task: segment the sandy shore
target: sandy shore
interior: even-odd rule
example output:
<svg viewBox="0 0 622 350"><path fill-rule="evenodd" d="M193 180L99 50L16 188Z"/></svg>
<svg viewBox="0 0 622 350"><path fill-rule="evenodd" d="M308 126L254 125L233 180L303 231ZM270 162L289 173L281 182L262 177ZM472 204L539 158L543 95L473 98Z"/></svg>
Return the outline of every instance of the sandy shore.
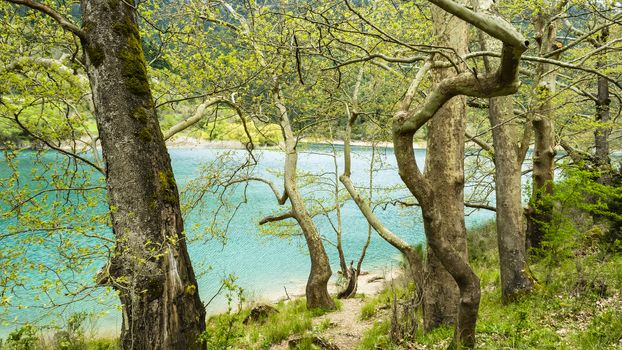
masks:
<svg viewBox="0 0 622 350"><path fill-rule="evenodd" d="M398 268L387 269L376 270L368 272L364 271L359 277L358 281L357 294L373 295L377 294L384 288L386 283L401 276L401 272ZM257 298L249 300L249 304L273 304L285 300L304 297L306 282L302 280L298 282L283 286L283 289L262 295ZM338 293L340 289L335 283L334 278L329 282L329 293L334 295ZM217 312L211 314L217 314Z"/></svg>
<svg viewBox="0 0 622 350"><path fill-rule="evenodd" d="M205 140L191 137L183 136L179 136L169 139L166 143L167 147L172 148L195 148L218 149L246 149L243 143L239 141L232 140L228 141L223 141Z"/></svg>
<svg viewBox="0 0 622 350"><path fill-rule="evenodd" d="M369 272L363 271L362 275L359 276L357 294L364 294L368 296L378 294L385 286L390 281L397 278L401 275L401 271L397 268L388 268L374 270ZM300 280L284 286L281 290L277 290L252 297L246 302L245 307L262 304L275 304L281 301L294 299L304 297L305 293L305 280ZM89 327L87 332L91 337L98 338L115 338L120 334L121 322L120 318L113 318L109 315L106 319L101 319ZM207 317L226 312L225 308L213 307L207 309ZM339 289L332 278L329 284L329 292L334 295L338 293Z"/></svg>

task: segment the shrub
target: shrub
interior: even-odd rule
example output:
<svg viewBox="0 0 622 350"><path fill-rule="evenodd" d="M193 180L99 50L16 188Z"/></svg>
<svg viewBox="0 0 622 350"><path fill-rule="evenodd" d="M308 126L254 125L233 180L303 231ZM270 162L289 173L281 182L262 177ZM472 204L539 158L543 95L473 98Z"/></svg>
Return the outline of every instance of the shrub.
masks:
<svg viewBox="0 0 622 350"><path fill-rule="evenodd" d="M25 324L24 326L15 330L9 334L6 340L5 347L8 350L36 350L40 349L40 342L38 334L38 329L33 325L29 324Z"/></svg>

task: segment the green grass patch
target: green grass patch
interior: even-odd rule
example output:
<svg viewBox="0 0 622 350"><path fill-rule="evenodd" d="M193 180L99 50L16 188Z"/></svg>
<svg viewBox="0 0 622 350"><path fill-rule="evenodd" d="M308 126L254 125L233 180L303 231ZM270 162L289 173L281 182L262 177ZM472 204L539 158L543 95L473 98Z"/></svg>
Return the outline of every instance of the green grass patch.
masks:
<svg viewBox="0 0 622 350"><path fill-rule="evenodd" d="M241 348L254 349L268 349L272 344L276 344L293 336L303 336L312 332L320 332L330 328L330 321L321 322L314 330L312 319L332 311L319 308L307 311L305 298L301 298L286 302L280 302L274 306L279 312L268 316L264 321L243 325L243 321L249 313L251 309L246 309L234 314L224 314L211 317L207 322L207 329L202 338L209 349ZM334 300L338 310L342 305L341 300Z"/></svg>
<svg viewBox="0 0 622 350"><path fill-rule="evenodd" d="M532 271L540 283L533 292L510 304L504 305L501 300L498 256L494 223L489 223L469 232L469 248L471 263L481 280L482 294L476 336L477 349L573 349L622 349L622 254L583 245L573 252L571 257L561 257L552 263L554 258L549 257L541 258L531 265ZM361 340L358 349L409 349L404 345L389 344L390 325L390 312L381 315L378 311L383 305L390 306L392 292L388 289L368 301L363 308L361 317L367 319L382 318L382 322L376 323ZM415 338L415 348L430 349L446 349L453 335L453 327L437 329L425 334L420 330Z"/></svg>

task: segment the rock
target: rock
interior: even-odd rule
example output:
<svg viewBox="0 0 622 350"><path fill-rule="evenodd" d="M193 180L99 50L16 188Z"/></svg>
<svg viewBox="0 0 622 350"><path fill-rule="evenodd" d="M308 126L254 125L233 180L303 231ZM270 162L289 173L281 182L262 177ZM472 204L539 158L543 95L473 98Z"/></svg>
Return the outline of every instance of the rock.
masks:
<svg viewBox="0 0 622 350"><path fill-rule="evenodd" d="M278 310L271 306L267 305L260 305L253 308L248 316L243 320L243 324L247 324L253 322L263 321L265 319L270 315L278 313Z"/></svg>
<svg viewBox="0 0 622 350"><path fill-rule="evenodd" d="M310 339L312 344L318 347L323 350L340 350L339 347L324 339L316 336L311 336ZM305 339L309 339L309 337L305 337L301 338L296 338L289 340L288 345L289 349L296 349L299 344Z"/></svg>
<svg viewBox="0 0 622 350"><path fill-rule="evenodd" d="M373 277L372 277L368 279L368 283L372 283L380 281L386 279L383 277L379 276L375 276Z"/></svg>

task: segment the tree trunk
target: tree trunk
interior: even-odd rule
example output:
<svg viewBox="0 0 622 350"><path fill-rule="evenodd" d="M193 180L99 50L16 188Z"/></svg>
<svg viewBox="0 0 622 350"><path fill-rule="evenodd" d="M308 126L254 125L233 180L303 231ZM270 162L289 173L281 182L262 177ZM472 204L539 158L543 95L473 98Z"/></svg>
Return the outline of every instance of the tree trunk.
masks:
<svg viewBox="0 0 622 350"><path fill-rule="evenodd" d="M456 327L450 348L473 347L475 343L475 329L480 299L480 281L469 265L463 243L465 239L464 216L464 175L463 171L465 115L443 114L445 125L437 124L429 129L429 140L436 139L437 143L429 144L426 165L425 175L419 170L413 146L413 136L430 118L441 121L441 108L457 96L496 97L515 93L518 89L518 66L522 54L529 43L499 17L482 16L451 0L430 0L442 9L456 15L503 42L501 64L495 73L479 75L472 71L466 71L456 76L438 81L419 107L411 111L412 98L418 86L417 79L413 81L393 119L393 143L400 177L421 205L428 246L452 277L458 286L460 294ZM466 28L446 14L435 12L433 7L432 16L440 45L453 47L458 56L466 51ZM464 109L464 100L459 101L457 112ZM446 140L447 144L440 144L441 139ZM455 242L447 237L457 237ZM425 64L418 74L424 70Z"/></svg>
<svg viewBox="0 0 622 350"><path fill-rule="evenodd" d="M286 108L280 95L280 89L277 82L274 92L274 100L281 116L279 116L284 138L286 155L284 181L285 191L290 201L294 215L305 237L311 261L311 268L306 287L307 309L318 308L335 309L335 304L328 292L328 282L332 274L330 264L318 230L306 208L304 201L297 188L297 164L298 154L296 149L297 140L293 133Z"/></svg>
<svg viewBox="0 0 622 350"><path fill-rule="evenodd" d="M537 105L534 111L532 122L535 139L534 149L532 157L533 165L533 190L528 210L527 239L527 246L536 249L541 248L541 244L544 237L547 224L551 221L552 206L544 197L553 194L555 141L553 116L554 108L552 101L556 91L556 79L557 75L550 64L539 63L537 67L537 86L534 98ZM551 14L541 13L534 19L534 26L536 33L536 39L542 56L558 48L556 39L557 31Z"/></svg>
<svg viewBox="0 0 622 350"><path fill-rule="evenodd" d="M601 172L597 180L599 183L609 185L611 184L611 161L609 155L609 145L608 138L611 132L611 128L606 125L610 119L610 104L609 83L607 79L599 76L597 83L596 122L599 124L594 132L594 143L595 147L594 158L594 162L597 168ZM607 42L609 35L609 29L606 27L601 30L601 35L596 39L594 47L599 48ZM599 70L607 66L606 56L598 59L596 66Z"/></svg>
<svg viewBox="0 0 622 350"><path fill-rule="evenodd" d="M203 349L196 341L205 328L205 311L198 294L197 284L186 246L178 193L169 158L159 126L148 79L134 8L119 0L82 0L81 5L86 38L83 42L95 108L95 112L106 168L106 178L113 229L117 244L106 273L102 274L100 281L111 285L118 291L122 305L123 320L120 339L122 349Z"/></svg>
<svg viewBox="0 0 622 350"><path fill-rule="evenodd" d="M467 257L466 238L466 232L464 226L463 195L463 171L464 149L464 136L458 136L460 132L464 132L465 122L463 118L464 106L462 97L458 97L449 101L431 120L428 129L428 145L426 153L426 159L425 172L432 185L435 196L434 201L438 201L448 208L439 225L432 225L424 219L424 228L427 236L432 235L442 235L445 239L455 242L455 248L463 257ZM424 329L428 331L443 325L454 325L456 320L459 292L457 284L438 258L433 249L427 249L426 275L430 277L424 283L423 311L424 315Z"/></svg>
<svg viewBox="0 0 622 350"><path fill-rule="evenodd" d="M527 262L525 246L525 233L523 225L523 220L521 170L529 142L529 125L525 125L521 128L514 115L514 98L510 96L503 96L489 98L489 119L492 130L495 172L496 226L498 249L500 260L500 272L503 302L508 303L527 293L533 288L534 282ZM496 46L496 42L483 36L483 32L478 31L481 49L487 51ZM485 11L489 11L493 5L493 0L480 0L478 6ZM493 71L492 63L488 58L484 58L484 64L487 74Z"/></svg>
<svg viewBox="0 0 622 350"><path fill-rule="evenodd" d="M500 271L502 291L502 299L504 303L510 302L530 291L533 287L534 283L527 263L525 247L525 237L523 225L523 211L521 197L521 167L524 156L520 152L520 136L519 127L513 119L513 98L510 96L490 98L489 117L492 129L494 151L495 177L496 213L496 225L500 264Z"/></svg>
<svg viewBox="0 0 622 350"><path fill-rule="evenodd" d="M450 300L453 304L438 302L431 311L428 305L428 313L423 316L428 320L452 320L455 324L454 338L449 348L473 347L475 343L475 330L480 298L480 290L479 279L468 264L466 244L466 232L464 222L464 160L465 98L457 95L446 102L436 111L428 127L428 147L426 157L425 175L421 176L414 157L413 140L414 131L408 132L401 131L404 109L394 118L394 145L400 176L421 205L428 246L434 260L430 261L425 274L435 280L427 279L423 289L433 288L424 292L424 309L430 302L430 298L436 301L441 298ZM434 6L432 10L433 23L439 45L452 47L459 56L467 52L467 24ZM453 70L443 69L436 69L433 81L437 84L454 74ZM439 87L433 86L434 91L438 93ZM447 280L447 272L451 275L451 280ZM429 290L435 291L439 294L432 295ZM439 268L440 263L445 271ZM409 106L410 102L403 104Z"/></svg>
<svg viewBox="0 0 622 350"><path fill-rule="evenodd" d="M595 146L595 156L594 156L597 167L602 168L609 168L611 164L609 156L609 148L608 137L611 131L610 127L601 125L609 122L610 115L609 106L610 102L608 81L604 78L600 77L598 79L598 92L597 97L598 101L596 107L597 111L596 120L599 124L594 132Z"/></svg>
<svg viewBox="0 0 622 350"><path fill-rule="evenodd" d="M437 112L428 125L428 144L426 154L425 175L429 180L436 200L447 208L438 226L424 221L425 236L440 235L453 243L456 250L466 259L467 255L466 232L464 225L463 195L464 175L464 133L466 122L466 100L463 96L452 98ZM433 249L428 249L428 256L426 270L427 279L424 285L423 307L424 311L424 329L430 330L442 325L455 325L459 295L458 286ZM436 7L432 7L432 18L438 45L450 47L460 56L467 52L467 23ZM451 69L437 68L432 70L433 83L437 83L446 78L456 74L453 67Z"/></svg>

